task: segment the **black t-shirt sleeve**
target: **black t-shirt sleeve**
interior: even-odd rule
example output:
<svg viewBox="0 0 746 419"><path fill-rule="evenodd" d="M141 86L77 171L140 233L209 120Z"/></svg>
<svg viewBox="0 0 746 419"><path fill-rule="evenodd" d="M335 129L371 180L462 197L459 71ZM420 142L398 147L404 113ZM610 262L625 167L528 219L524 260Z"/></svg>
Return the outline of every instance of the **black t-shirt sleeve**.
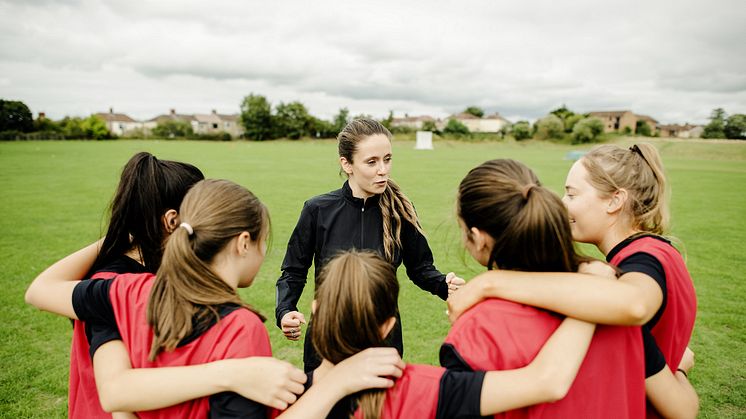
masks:
<svg viewBox="0 0 746 419"><path fill-rule="evenodd" d="M465 361L461 355L451 343L442 343L439 354L440 365L450 370L461 371L473 371L469 364Z"/></svg>
<svg viewBox="0 0 746 419"><path fill-rule="evenodd" d="M72 299L73 307L78 318L85 322L85 332L90 346L89 352L92 357L100 346L109 341L121 339L109 295L110 287L116 279L106 280L100 279L82 281L74 288Z"/></svg>
<svg viewBox="0 0 746 419"><path fill-rule="evenodd" d="M626 272L637 272L645 274L654 279L661 289L663 298L660 308L647 324L651 328L657 323L666 307L667 299L667 290L665 272L661 263L654 257L648 253L640 252L627 257L619 264L619 268Z"/></svg>
<svg viewBox="0 0 746 419"><path fill-rule="evenodd" d="M209 401L209 419L236 418L261 418L263 419L268 417L268 408L260 403L247 399L233 392L222 392L210 396Z"/></svg>
<svg viewBox="0 0 746 419"><path fill-rule="evenodd" d="M480 417L481 399L482 388L485 375L484 371L471 372L446 370L442 377L441 376L436 419L447 418L476 418Z"/></svg>
<svg viewBox="0 0 746 419"><path fill-rule="evenodd" d="M647 327L644 326L641 328L642 332L645 360L645 378L648 378L656 374L666 367L666 361L664 356L658 347L657 343Z"/></svg>

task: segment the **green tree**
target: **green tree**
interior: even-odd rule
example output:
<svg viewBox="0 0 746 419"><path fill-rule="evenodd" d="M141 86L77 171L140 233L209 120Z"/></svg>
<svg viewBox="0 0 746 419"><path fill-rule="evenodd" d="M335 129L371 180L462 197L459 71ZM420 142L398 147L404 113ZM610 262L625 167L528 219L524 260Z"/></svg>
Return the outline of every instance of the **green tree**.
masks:
<svg viewBox="0 0 746 419"><path fill-rule="evenodd" d="M468 127L461 122L455 119L449 119L446 125L443 130L443 133L453 135L459 137L464 136L468 136L470 133Z"/></svg>
<svg viewBox="0 0 746 419"><path fill-rule="evenodd" d="M561 139L564 134L564 123L561 118L553 114L550 114L545 117L540 119L536 123L536 138L543 140L548 139Z"/></svg>
<svg viewBox="0 0 746 419"><path fill-rule="evenodd" d="M427 121L423 121L421 128L422 131L428 131L437 132L438 130L436 125L435 122L430 120L425 120Z"/></svg>
<svg viewBox="0 0 746 419"><path fill-rule="evenodd" d="M345 106L344 108L340 108L338 113L334 117L332 123L334 127L335 135L341 131L350 121L349 110Z"/></svg>
<svg viewBox="0 0 746 419"><path fill-rule="evenodd" d="M731 139L746 139L746 114L735 114L728 117L724 130L726 138Z"/></svg>
<svg viewBox="0 0 746 419"><path fill-rule="evenodd" d="M317 138L335 138L339 131L335 127L334 123L311 116L310 129L311 135Z"/></svg>
<svg viewBox="0 0 746 419"><path fill-rule="evenodd" d="M596 141L603 132L604 130L604 124L600 119L593 117L585 118L578 122L574 125L572 135L573 143L588 143Z"/></svg>
<svg viewBox="0 0 746 419"><path fill-rule="evenodd" d="M30 132L33 128L33 118L31 112L25 103L18 101L8 101L0 99L0 132L5 131L11 131Z"/></svg>
<svg viewBox="0 0 746 419"><path fill-rule="evenodd" d="M390 110L387 116L387 117L382 120L381 119L381 124L385 127L390 130L392 128L393 118L394 120L393 112L394 111Z"/></svg>
<svg viewBox="0 0 746 419"><path fill-rule="evenodd" d="M190 123L186 121L177 119L171 119L158 123L152 131L152 134L157 137L164 138L184 138L193 136L193 129Z"/></svg>
<svg viewBox="0 0 746 419"><path fill-rule="evenodd" d="M56 132L61 132L62 130L59 124L52 120L48 118L44 117L40 117L33 121L33 131Z"/></svg>
<svg viewBox="0 0 746 419"><path fill-rule="evenodd" d="M98 140L109 139L113 137L109 130L105 121L101 118L95 115L91 115L82 121L82 129L85 134L86 138Z"/></svg>
<svg viewBox="0 0 746 419"><path fill-rule="evenodd" d="M650 137L652 134L651 128L649 124L645 121L643 120L637 120L636 125L635 132L639 135Z"/></svg>
<svg viewBox="0 0 746 419"><path fill-rule="evenodd" d="M264 96L252 94L243 98L241 106L241 122L244 127L244 136L255 141L262 141L272 139L273 128L272 113L271 105Z"/></svg>
<svg viewBox="0 0 746 419"><path fill-rule="evenodd" d="M585 118L586 116L582 114L573 114L564 118L564 122L565 132L567 133L571 133L576 123Z"/></svg>
<svg viewBox="0 0 746 419"><path fill-rule="evenodd" d="M518 121L512 125L510 129L510 132L516 141L520 141L531 138L531 127L528 121Z"/></svg>
<svg viewBox="0 0 746 419"><path fill-rule="evenodd" d="M725 111L721 108L717 108L712 111L710 118L710 122L705 126L703 131L702 138L726 138L725 133L725 123L726 115Z"/></svg>
<svg viewBox="0 0 746 419"><path fill-rule="evenodd" d="M304 105L297 101L286 103L281 103L276 106L276 111L273 118L274 138L280 138L284 137L291 139L298 139L302 137L311 135L311 117Z"/></svg>
<svg viewBox="0 0 746 419"><path fill-rule="evenodd" d="M481 119L484 115L484 111L482 108L475 106L468 106L464 111L464 113L467 113L475 116Z"/></svg>
<svg viewBox="0 0 746 419"><path fill-rule="evenodd" d="M558 117L564 121L568 118L574 115L576 115L574 112L567 108L565 104L564 103L561 107L551 111L550 114L554 115Z"/></svg>

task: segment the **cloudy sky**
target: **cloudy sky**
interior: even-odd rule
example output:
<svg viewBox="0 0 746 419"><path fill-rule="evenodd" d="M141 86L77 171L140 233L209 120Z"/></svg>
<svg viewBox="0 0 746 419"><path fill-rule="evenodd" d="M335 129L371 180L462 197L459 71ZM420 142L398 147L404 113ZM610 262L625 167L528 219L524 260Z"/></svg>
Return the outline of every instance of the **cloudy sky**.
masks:
<svg viewBox="0 0 746 419"><path fill-rule="evenodd" d="M665 122L705 122L712 108L723 107L729 113L746 113L746 2L742 0L616 1L579 0L513 1L317 1L75 0L0 0L0 98L24 101L35 114L41 110L54 119L112 109L145 120L173 108L180 113L238 113L241 99L251 92L264 95L273 103L301 100L315 116L330 118L343 106L352 112L383 116L392 110L397 114L445 116L473 104L511 119L534 119L563 104L578 112L630 109Z"/></svg>

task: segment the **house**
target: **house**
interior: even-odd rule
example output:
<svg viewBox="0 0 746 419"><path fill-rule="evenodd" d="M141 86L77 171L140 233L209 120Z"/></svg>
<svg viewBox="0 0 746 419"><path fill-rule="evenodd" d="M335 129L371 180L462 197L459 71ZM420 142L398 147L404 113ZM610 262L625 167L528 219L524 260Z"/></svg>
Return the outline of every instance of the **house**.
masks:
<svg viewBox="0 0 746 419"><path fill-rule="evenodd" d="M169 114L163 114L153 118L143 123L143 128L148 131L152 130L154 128L160 123L168 121L184 121L190 124L194 132L197 132L198 127L198 123L193 115L181 114L176 113L175 109L170 109Z"/></svg>
<svg viewBox="0 0 746 419"><path fill-rule="evenodd" d="M408 128L416 130L422 129L424 122L430 122L437 123L436 119L428 115L416 116L409 117L406 113L404 118L393 118L391 124L392 128Z"/></svg>
<svg viewBox="0 0 746 419"><path fill-rule="evenodd" d="M460 113L449 116L446 120L454 119L464 124L468 128L470 132L485 133L495 133L500 131L505 126L511 123L497 113L488 115L481 118L469 113Z"/></svg>
<svg viewBox="0 0 746 419"><path fill-rule="evenodd" d="M627 131L631 134L636 132L637 123L642 121L647 123L650 127L652 134L657 130L658 121L651 117L646 115L638 115L628 110L622 111L599 111L589 112L588 116L598 118L604 123L604 133L612 132L616 131L620 132Z"/></svg>
<svg viewBox="0 0 746 419"><path fill-rule="evenodd" d="M623 131L628 128L631 133L635 132L637 118L635 114L630 111L598 111L596 112L590 112L588 116L599 118L604 124L604 132Z"/></svg>
<svg viewBox="0 0 746 419"><path fill-rule="evenodd" d="M129 132L135 131L143 128L143 123L135 120L127 115L120 113L114 113L113 108L109 108L109 113L100 112L95 114L94 115L105 121L108 131L117 136L121 136Z"/></svg>
<svg viewBox="0 0 746 419"><path fill-rule="evenodd" d="M703 131L703 126L695 125L691 125L687 123L683 125L676 124L664 125L659 125L659 132L661 137L693 138L700 138Z"/></svg>

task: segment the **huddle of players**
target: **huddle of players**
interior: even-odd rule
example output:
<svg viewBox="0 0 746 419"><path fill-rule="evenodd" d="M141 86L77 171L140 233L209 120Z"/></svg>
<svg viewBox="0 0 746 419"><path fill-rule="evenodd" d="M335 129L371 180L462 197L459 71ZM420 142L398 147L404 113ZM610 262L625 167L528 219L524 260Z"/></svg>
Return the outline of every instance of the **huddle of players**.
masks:
<svg viewBox="0 0 746 419"><path fill-rule="evenodd" d="M306 318L295 308L312 262L316 267L315 308L307 335L304 358L307 374L273 358L262 316L239 298L236 288L249 286L263 261L270 221L267 208L249 190L226 180L206 180L197 167L138 152L126 165L112 205L111 221L105 238L57 262L37 277L26 292L27 303L75 319L70 372L69 417L111 417L110 412L137 411L140 417L295 417L467 417L502 413L507 417L677 417L696 416L699 401L685 374L694 362L688 346L697 309L693 284L680 254L664 237L668 222L667 184L657 149L644 143L627 149L609 145L596 147L571 167L563 199L544 187L530 169L516 160L489 160L469 172L458 187L457 208L465 249L488 270L464 285L461 279L438 272L411 203L391 179L391 133L374 120L355 120L338 135L340 164L348 179L341 189L307 200L289 243L278 286L277 322L289 340L297 340ZM402 352L396 269L402 262L416 285L447 300L453 326L440 350L441 366L404 365L393 346ZM606 256L608 264L577 255L572 240L595 244Z"/></svg>

